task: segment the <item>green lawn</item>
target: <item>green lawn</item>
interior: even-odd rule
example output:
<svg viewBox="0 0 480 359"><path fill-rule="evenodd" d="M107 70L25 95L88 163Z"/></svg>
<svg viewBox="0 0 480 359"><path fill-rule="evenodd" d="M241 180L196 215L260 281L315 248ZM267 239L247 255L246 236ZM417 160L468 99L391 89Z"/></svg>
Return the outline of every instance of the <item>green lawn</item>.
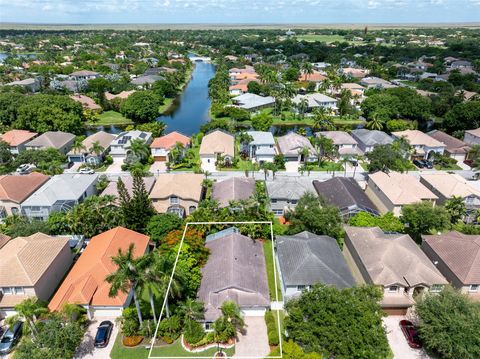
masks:
<svg viewBox="0 0 480 359"><path fill-rule="evenodd" d="M339 163L329 162L325 162L320 166L317 165L319 164L314 165L312 171L329 171L333 172L334 170L340 172L340 171L344 171L344 167Z"/></svg>
<svg viewBox="0 0 480 359"><path fill-rule="evenodd" d="M164 114L170 107L172 104L174 100L173 98L165 98L164 100L164 104L159 107L159 112L160 114Z"/></svg>
<svg viewBox="0 0 480 359"><path fill-rule="evenodd" d="M269 291L271 300L276 300L275 291L274 266L273 262L274 260L272 250L272 240L267 240L264 244L264 252L267 272ZM280 285L280 281L279 276L277 270L277 291L278 299L280 302L283 298Z"/></svg>
<svg viewBox="0 0 480 359"><path fill-rule="evenodd" d="M454 170L459 170L463 169L456 164L450 164L450 165L442 167L441 165L434 165L434 168L437 170L443 170L447 171Z"/></svg>
<svg viewBox="0 0 480 359"><path fill-rule="evenodd" d="M339 35L328 35L310 34L307 34L303 35L297 35L296 38L298 41L317 42L327 42L327 43L339 41L340 42L346 41L343 36Z"/></svg>
<svg viewBox="0 0 480 359"><path fill-rule="evenodd" d="M123 346L121 342L121 334L119 334L116 339L110 357L113 359L144 359L148 358L149 349L144 348L150 343L148 339L146 339L138 346L134 348L128 348ZM200 357L198 356L212 357L217 350L216 348L212 348L203 352L197 353L186 352L182 347L179 339L174 343L166 347L155 347L152 351L152 356L167 357L173 357L177 356L186 357ZM233 356L235 352L235 348L222 350L230 357Z"/></svg>
<svg viewBox="0 0 480 359"><path fill-rule="evenodd" d="M132 124L133 122L129 119L128 119L121 114L115 111L106 111L98 115L98 121L87 123L90 125L99 125L97 126L106 125L123 125Z"/></svg>

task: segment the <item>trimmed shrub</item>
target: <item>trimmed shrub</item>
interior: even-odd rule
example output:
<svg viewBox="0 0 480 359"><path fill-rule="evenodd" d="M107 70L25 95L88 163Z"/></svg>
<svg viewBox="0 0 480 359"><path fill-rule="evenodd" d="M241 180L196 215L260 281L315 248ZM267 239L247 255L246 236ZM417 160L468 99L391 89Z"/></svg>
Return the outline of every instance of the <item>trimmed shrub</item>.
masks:
<svg viewBox="0 0 480 359"><path fill-rule="evenodd" d="M275 327L275 329L271 331L268 331L268 337L269 345L271 346L275 346L279 345L279 339L278 332Z"/></svg>
<svg viewBox="0 0 480 359"><path fill-rule="evenodd" d="M185 324L184 339L190 344L195 344L199 342L204 338L205 334L205 332L202 325L201 324L197 322L192 320L188 320Z"/></svg>

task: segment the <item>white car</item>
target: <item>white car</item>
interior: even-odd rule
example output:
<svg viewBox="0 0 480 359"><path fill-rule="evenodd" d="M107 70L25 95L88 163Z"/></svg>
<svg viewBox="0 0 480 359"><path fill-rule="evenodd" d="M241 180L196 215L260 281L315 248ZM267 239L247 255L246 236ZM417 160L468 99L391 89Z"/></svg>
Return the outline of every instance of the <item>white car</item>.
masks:
<svg viewBox="0 0 480 359"><path fill-rule="evenodd" d="M94 170L88 167L84 167L79 170L79 173L84 174L94 174L95 172Z"/></svg>
<svg viewBox="0 0 480 359"><path fill-rule="evenodd" d="M36 167L34 164L21 164L16 170L17 173L22 174L28 174L32 172Z"/></svg>

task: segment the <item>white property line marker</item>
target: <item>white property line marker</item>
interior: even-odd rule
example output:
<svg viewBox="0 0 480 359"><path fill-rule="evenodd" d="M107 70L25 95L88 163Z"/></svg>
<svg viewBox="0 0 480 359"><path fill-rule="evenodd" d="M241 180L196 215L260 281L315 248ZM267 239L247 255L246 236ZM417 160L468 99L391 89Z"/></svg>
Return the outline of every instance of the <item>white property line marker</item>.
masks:
<svg viewBox="0 0 480 359"><path fill-rule="evenodd" d="M158 332L160 321L161 321L168 297L173 278L179 258L188 226L191 225L208 225L225 224L229 225L240 224L266 224L270 225L270 229L272 245L272 258L274 273L275 295L276 302L279 303L276 264L274 247L273 226L272 221L249 221L237 222L231 221L233 222L190 222L186 223L177 253L172 273L168 284L166 294L162 306L153 338L151 340L150 348L149 350L148 359L212 359L212 356L190 356L186 357L178 356L171 357L161 356L152 356L152 353ZM248 359L283 359L282 344L282 340L280 324L280 310L276 310L277 314L277 321L280 356L263 356L259 357L243 356L238 356L234 355L235 358Z"/></svg>

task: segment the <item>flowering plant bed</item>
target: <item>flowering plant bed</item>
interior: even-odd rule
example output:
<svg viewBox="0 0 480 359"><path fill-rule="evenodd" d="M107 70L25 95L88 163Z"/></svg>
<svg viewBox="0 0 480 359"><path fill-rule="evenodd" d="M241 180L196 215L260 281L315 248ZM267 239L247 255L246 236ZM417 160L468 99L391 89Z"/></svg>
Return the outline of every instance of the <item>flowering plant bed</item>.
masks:
<svg viewBox="0 0 480 359"><path fill-rule="evenodd" d="M122 340L122 344L126 347L133 347L137 346L143 341L144 337L142 336L132 336L128 337L123 337Z"/></svg>
<svg viewBox="0 0 480 359"><path fill-rule="evenodd" d="M181 343L185 350L192 352L201 352L218 346L218 344L214 342L198 346L195 346L190 344L185 340L183 335L182 334ZM227 343L220 343L220 347L224 349L231 348L235 345L235 341L234 339L230 339Z"/></svg>

